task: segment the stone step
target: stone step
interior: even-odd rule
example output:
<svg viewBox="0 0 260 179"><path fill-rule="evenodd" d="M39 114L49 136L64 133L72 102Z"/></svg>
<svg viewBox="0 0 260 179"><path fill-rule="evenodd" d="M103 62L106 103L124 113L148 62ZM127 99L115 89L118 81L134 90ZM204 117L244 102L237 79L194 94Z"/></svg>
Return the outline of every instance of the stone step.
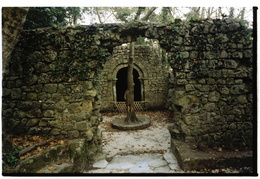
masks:
<svg viewBox="0 0 260 179"><path fill-rule="evenodd" d="M73 164L64 162L65 163L57 163L46 166L43 168L37 171L36 173L72 173L73 171Z"/></svg>

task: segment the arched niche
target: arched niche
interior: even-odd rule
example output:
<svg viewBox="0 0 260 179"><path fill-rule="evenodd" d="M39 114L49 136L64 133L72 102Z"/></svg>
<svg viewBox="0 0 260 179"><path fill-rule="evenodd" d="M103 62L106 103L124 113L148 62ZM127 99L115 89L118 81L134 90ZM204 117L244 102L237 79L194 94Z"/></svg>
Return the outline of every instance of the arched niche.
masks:
<svg viewBox="0 0 260 179"><path fill-rule="evenodd" d="M127 87L127 71L128 65L126 62L125 64L121 64L114 68L113 73L113 82L112 86L113 90L113 97L114 101L124 101L123 96ZM144 81L143 83L144 76L142 71L140 67L135 64L134 63L133 76L134 74L135 92L135 101L144 101L145 97L144 92Z"/></svg>

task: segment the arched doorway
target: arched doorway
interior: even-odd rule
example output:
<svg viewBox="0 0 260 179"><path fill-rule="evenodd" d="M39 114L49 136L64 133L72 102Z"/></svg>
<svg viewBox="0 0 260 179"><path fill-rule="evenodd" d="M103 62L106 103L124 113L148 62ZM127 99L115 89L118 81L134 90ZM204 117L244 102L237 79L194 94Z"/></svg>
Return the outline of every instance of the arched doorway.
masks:
<svg viewBox="0 0 260 179"><path fill-rule="evenodd" d="M127 89L127 74L128 68L126 67L122 68L117 72L116 78L117 76L116 87L116 100L119 101L125 101L124 96L124 94ZM141 83L139 79L139 75L137 70L135 69L133 69L134 85L135 83L134 94L134 100L136 101L140 101L142 100L141 89Z"/></svg>

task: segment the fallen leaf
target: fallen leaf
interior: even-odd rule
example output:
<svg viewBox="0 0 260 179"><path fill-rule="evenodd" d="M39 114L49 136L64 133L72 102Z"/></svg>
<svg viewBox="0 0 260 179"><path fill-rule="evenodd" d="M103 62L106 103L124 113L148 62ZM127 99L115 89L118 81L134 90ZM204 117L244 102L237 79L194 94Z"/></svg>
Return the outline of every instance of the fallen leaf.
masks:
<svg viewBox="0 0 260 179"><path fill-rule="evenodd" d="M46 167L49 169L47 170L53 170L53 166Z"/></svg>
<svg viewBox="0 0 260 179"><path fill-rule="evenodd" d="M219 152L222 152L222 148L220 146L218 149Z"/></svg>
<svg viewBox="0 0 260 179"><path fill-rule="evenodd" d="M56 162L56 165L61 165L63 163L61 162Z"/></svg>
<svg viewBox="0 0 260 179"><path fill-rule="evenodd" d="M44 172L40 170L40 171L35 172L37 173L44 173Z"/></svg>

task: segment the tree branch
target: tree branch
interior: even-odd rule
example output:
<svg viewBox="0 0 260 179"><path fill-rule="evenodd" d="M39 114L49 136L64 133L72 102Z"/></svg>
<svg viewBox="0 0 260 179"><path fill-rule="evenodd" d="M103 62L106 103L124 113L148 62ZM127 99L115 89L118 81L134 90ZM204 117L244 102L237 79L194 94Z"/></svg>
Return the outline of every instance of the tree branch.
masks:
<svg viewBox="0 0 260 179"><path fill-rule="evenodd" d="M137 12L134 18L134 21L138 21L140 18L140 16L143 10L144 12L145 8L146 7L139 7Z"/></svg>
<svg viewBox="0 0 260 179"><path fill-rule="evenodd" d="M158 7L152 7L148 12L141 20L143 21L147 21L151 15L157 8Z"/></svg>
<svg viewBox="0 0 260 179"><path fill-rule="evenodd" d="M102 19L101 21L101 17L99 11L97 7L94 8L96 12L100 23L103 24Z"/></svg>
<svg viewBox="0 0 260 179"><path fill-rule="evenodd" d="M22 156L36 148L36 147L45 145L55 139L52 138L51 139L42 141L42 142L32 145L24 149L19 152L19 156Z"/></svg>

